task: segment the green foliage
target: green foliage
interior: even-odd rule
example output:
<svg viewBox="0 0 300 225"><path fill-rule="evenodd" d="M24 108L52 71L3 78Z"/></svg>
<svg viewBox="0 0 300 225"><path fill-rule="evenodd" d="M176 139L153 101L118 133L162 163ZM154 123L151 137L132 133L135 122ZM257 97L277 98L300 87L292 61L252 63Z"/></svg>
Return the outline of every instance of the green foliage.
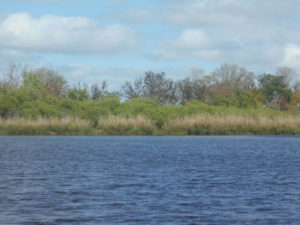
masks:
<svg viewBox="0 0 300 225"><path fill-rule="evenodd" d="M67 93L68 98L73 99L71 100L82 101L87 101L89 98L89 94L87 89L86 88L82 89L78 88L71 88L73 89L69 89Z"/></svg>
<svg viewBox="0 0 300 225"><path fill-rule="evenodd" d="M40 79L38 74L36 73L25 71L23 73L23 86L27 88L43 89L42 88L44 87L42 87L43 85L41 80Z"/></svg>
<svg viewBox="0 0 300 225"><path fill-rule="evenodd" d="M294 87L292 91L287 83L287 76L265 74L259 77L259 86L254 88L253 74L244 69L234 66L224 65L210 75L203 78L186 79L176 82L166 78L164 73L158 74L147 72L144 78L137 79L133 84L127 82L123 89L128 98L124 99L106 91L107 83L103 82L101 86L94 83L89 90L88 85L69 88L64 78L56 72L45 69L39 69L31 71L24 70L17 76L14 67L7 78L0 82L0 119L6 119L23 118L27 121L43 119L50 119L62 120L67 117L77 118L88 122L84 130L84 134L111 134L130 135L139 134L143 135L158 134L165 134L164 128L171 121L197 115L226 116L235 115L257 119L266 117L270 119L283 118L290 116L296 117L300 115L299 105L300 101L298 88ZM260 133L260 131L253 128L249 129L245 126L230 128L223 127L216 129L211 127L200 126L194 127L180 127L178 134L217 134ZM66 124L63 128L59 128L59 122L55 128L45 122L41 127L42 131L36 134L48 134L45 129L52 129L55 134L74 133L80 130L74 127L70 130ZM106 119L113 116L117 117L128 124L121 127L115 124L108 127L103 131L99 124L99 118ZM300 128L294 128L289 131L273 127L261 133L297 133ZM136 118L141 118L152 122L149 126L137 126L134 122ZM11 126L11 134L17 134L16 128ZM27 125L28 129L35 133L33 125ZM269 104L267 108L263 108L265 102ZM178 133L168 130L169 134L176 134ZM24 128L20 134L27 133Z"/></svg>
<svg viewBox="0 0 300 225"><path fill-rule="evenodd" d="M0 94L0 115L2 118L6 118L16 116L17 114L17 109L18 101L16 97L12 96L6 96L2 94L1 96Z"/></svg>
<svg viewBox="0 0 300 225"><path fill-rule="evenodd" d="M263 74L263 75L259 77L259 84L261 89L265 96L267 102L271 102L276 96L281 96L287 100L288 102L291 100L292 92L288 85L285 81L285 77L283 76L277 76L269 74Z"/></svg>
<svg viewBox="0 0 300 225"><path fill-rule="evenodd" d="M148 116L151 116L159 107L159 105L153 100L149 98L133 98L133 99L125 101L121 106L120 109L120 113L123 115L128 115L126 116L132 115L136 115L140 114Z"/></svg>

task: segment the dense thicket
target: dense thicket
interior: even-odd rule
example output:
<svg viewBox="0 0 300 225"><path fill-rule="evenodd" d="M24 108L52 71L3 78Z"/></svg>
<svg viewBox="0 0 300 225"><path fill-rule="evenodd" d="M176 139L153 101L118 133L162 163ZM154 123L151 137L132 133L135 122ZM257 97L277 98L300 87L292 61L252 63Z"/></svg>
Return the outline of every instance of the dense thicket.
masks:
<svg viewBox="0 0 300 225"><path fill-rule="evenodd" d="M201 113L213 114L254 114L258 112L262 114L299 114L300 94L300 83L292 80L294 72L288 68L279 68L276 74L262 74L258 76L242 67L224 64L209 74L205 74L200 77L195 76L176 81L169 78L163 73L146 72L144 76L132 82L126 81L119 92L115 93L109 92L105 81L90 85L70 86L62 75L54 71L45 68L35 69L29 69L21 66L11 65L5 74L3 79L0 83L0 115L2 119L13 118L28 118L32 119L43 118L62 118L69 116L90 120L96 126L100 117L107 117L113 115L121 115L127 117L141 115L152 120L157 127L162 127L167 120L174 119Z"/></svg>

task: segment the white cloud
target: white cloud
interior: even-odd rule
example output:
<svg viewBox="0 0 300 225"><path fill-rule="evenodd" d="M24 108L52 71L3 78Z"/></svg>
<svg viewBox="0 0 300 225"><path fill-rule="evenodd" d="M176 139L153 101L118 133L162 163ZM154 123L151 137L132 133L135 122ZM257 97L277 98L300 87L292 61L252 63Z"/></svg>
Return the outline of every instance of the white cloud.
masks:
<svg viewBox="0 0 300 225"><path fill-rule="evenodd" d="M300 45L297 45L291 44L287 46L286 47L284 53L284 58L282 64L284 66L286 66L300 70Z"/></svg>
<svg viewBox="0 0 300 225"><path fill-rule="evenodd" d="M61 53L110 53L121 52L137 46L139 39L135 31L126 26L118 25L101 25L95 21L84 17L63 17L52 15L46 15L39 18L33 18L29 13L16 13L8 16L0 22L0 46L33 51Z"/></svg>
<svg viewBox="0 0 300 225"><path fill-rule="evenodd" d="M118 12L108 13L109 14L104 14L103 18L105 19L122 21L123 24L140 25L144 25L149 24L150 21L154 19L153 17L152 10L147 9L133 8L129 8L125 7L123 11L122 9L122 13Z"/></svg>
<svg viewBox="0 0 300 225"><path fill-rule="evenodd" d="M153 50L151 57L152 58L158 60L176 60L180 58L180 57L177 52L176 52L172 49L168 49L168 47L166 46L162 47L162 46L158 48Z"/></svg>
<svg viewBox="0 0 300 225"><path fill-rule="evenodd" d="M296 21L299 20L300 8L300 1L296 0L246 0L194 0L178 2L168 5L169 10L161 13L161 16L166 23L174 25L186 29L190 27L199 28L216 37L222 39L238 39L248 45L256 41L255 45L265 42L270 42L275 45L279 45L286 44L286 41L290 42L299 41L299 24L297 25Z"/></svg>
<svg viewBox="0 0 300 225"><path fill-rule="evenodd" d="M233 12L233 8L228 6L234 1L220 0L209 1L205 0L194 0L196 1L191 1L172 4L168 6L169 10L165 12L168 12L164 16L167 22L179 25L185 25L189 24L189 25L218 24L237 24L242 23L244 17L234 14L227 12L229 11Z"/></svg>
<svg viewBox="0 0 300 225"><path fill-rule="evenodd" d="M80 76L85 77L85 73L92 79L93 74L107 74L107 78L114 80L127 80L115 74L128 74L128 78L138 73L132 69L116 68L128 64L136 66L147 65L150 69L159 65L168 65L175 68L182 66L188 67L190 63L198 63L205 68L216 66L223 63L235 63L253 70L266 71L271 71L280 66L288 66L300 70L299 56L300 40L300 0L186 0L182 1L174 0L152 0L148 4L136 3L120 0L101 1L98 20L111 25L104 25L95 20L84 17L67 17L51 15L45 15L41 17L34 17L27 13L20 13L8 15L0 15L0 55L1 61L16 60L26 60L33 56L44 56L40 62L47 60L56 63L79 62L97 65L99 61L104 60L101 65L111 65L111 68L95 69L83 66L75 66L69 76L81 80ZM66 1L64 0L25 0L32 1ZM48 53L63 53L68 55L46 54ZM125 55L108 54L125 52ZM132 28L139 30L140 37ZM101 55L94 55L90 53L101 53ZM89 53L88 59L84 53ZM141 75L145 69L140 69Z"/></svg>
<svg viewBox="0 0 300 225"><path fill-rule="evenodd" d="M60 65L62 66L54 65L39 65L42 67L51 68L57 71L61 74L68 80L70 85L76 85L80 82L81 84L86 83L90 85L94 83L100 83L103 81L107 81L108 85L108 89L112 91L120 91L122 85L127 81L133 82L137 78L143 77L146 71L150 70L157 73L162 72L166 72L166 76L171 78L175 80L185 78L188 73L190 72L190 68L173 67L165 67L167 66L159 67L153 67L147 68L146 66L132 67L125 67L99 66L95 66L75 64Z"/></svg>
<svg viewBox="0 0 300 225"><path fill-rule="evenodd" d="M199 29L185 29L180 32L177 37L172 40L161 42L157 45L156 49L154 49L153 53L153 57L157 59L164 60L174 60L195 59L199 59L208 62L208 61L219 62L222 53L220 45L222 45L222 42L214 40L203 30ZM229 46L229 51L237 47L235 46ZM232 42L234 40L228 40ZM222 59L220 62L222 63Z"/></svg>
<svg viewBox="0 0 300 225"><path fill-rule="evenodd" d="M273 24L286 21L293 17L299 8L299 1L295 0L248 0L206 0L192 0L188 1L176 2L167 6L170 9L162 15L167 22L179 25L207 25L207 24L220 27L224 25L236 25L236 26L253 23L257 25L257 20L264 24Z"/></svg>
<svg viewBox="0 0 300 225"><path fill-rule="evenodd" d="M71 86L76 85L80 82L81 84L86 83L90 85L94 83L100 83L103 81L107 81L109 90L115 91L119 91L121 87L127 79L131 81L136 78L142 76L146 70L144 69L146 68L128 67L129 68L123 67L109 67L111 66L101 67L94 66L75 64L67 64L69 65L57 66L52 66L64 76L69 82Z"/></svg>
<svg viewBox="0 0 300 225"><path fill-rule="evenodd" d="M284 56L285 51L282 46L273 45L268 43L263 43L257 46L243 42L236 38L230 39L217 39L211 38L205 31L194 29L188 29L182 31L179 35L172 40L160 42L152 53L152 58L158 60L172 61L189 60L199 60L199 62L212 63L216 64L216 65L224 63L235 64L248 67L254 70L273 69L281 65L281 62ZM289 57L293 59L293 56Z"/></svg>
<svg viewBox="0 0 300 225"><path fill-rule="evenodd" d="M260 70L263 69L271 70L284 64L294 68L300 67L298 53L300 42L299 18L300 12L300 1L296 0L220 0L189 0L185 1L171 1L160 9L160 16L167 26L171 25L182 32L176 37L166 39L157 44L153 54L160 59L169 60L180 60L195 59L206 62L218 64L223 63L233 63ZM295 43L292 46L288 43Z"/></svg>
<svg viewBox="0 0 300 225"><path fill-rule="evenodd" d="M181 32L175 39L167 42L167 41L159 43L156 49L154 49L153 54L154 57L165 60L174 60L192 57L195 58L207 58L205 59L214 58L218 54L215 48L215 43L203 30L199 29L186 29Z"/></svg>
<svg viewBox="0 0 300 225"><path fill-rule="evenodd" d="M9 63L12 62L23 62L29 60L36 59L39 58L35 55L26 53L26 52L21 51L13 49L0 49L0 58L1 62Z"/></svg>
<svg viewBox="0 0 300 225"><path fill-rule="evenodd" d="M162 9L161 16L166 23L175 25L185 29L188 27L198 27L217 36L220 36L227 39L236 38L248 40L279 42L283 41L288 38L299 38L299 35L295 35L295 33L299 33L299 27L294 24L300 12L300 2L297 0L252 0L248 1L244 0L193 0L191 1L187 1L177 2L166 6L169 10Z"/></svg>
<svg viewBox="0 0 300 225"><path fill-rule="evenodd" d="M212 44L211 40L210 39L204 31L197 29L189 29L182 31L175 41L174 44L176 46L180 48L189 49L205 50L211 48Z"/></svg>

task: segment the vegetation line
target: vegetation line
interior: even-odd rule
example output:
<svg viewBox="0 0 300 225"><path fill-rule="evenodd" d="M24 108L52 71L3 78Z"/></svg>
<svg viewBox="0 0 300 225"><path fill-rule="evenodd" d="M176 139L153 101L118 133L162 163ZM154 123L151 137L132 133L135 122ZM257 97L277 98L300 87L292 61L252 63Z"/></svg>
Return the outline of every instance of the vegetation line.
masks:
<svg viewBox="0 0 300 225"><path fill-rule="evenodd" d="M182 80L175 81L166 77L164 73L146 72L144 76L132 82L126 81L119 92L109 92L105 81L99 84L83 85L76 87L70 87L63 76L54 71L43 68L31 70L15 65L11 65L0 83L0 135L234 135L251 134L300 135L300 82L295 79L295 72L288 68L279 68L275 75L269 74L256 75L242 67L224 64L212 72L207 74L202 72Z"/></svg>
<svg viewBox="0 0 300 225"><path fill-rule="evenodd" d="M161 127L156 126L154 122L140 115L135 118L131 117L127 118L123 116L113 116L99 119L97 126L89 120L68 117L60 119L43 119L41 118L33 120L19 118L0 120L0 134L3 135L148 135L146 136L155 135L244 135L248 134L279 135L300 135L300 117L292 116L273 118L263 116L253 117L237 115L218 115L201 114L174 119L168 121Z"/></svg>

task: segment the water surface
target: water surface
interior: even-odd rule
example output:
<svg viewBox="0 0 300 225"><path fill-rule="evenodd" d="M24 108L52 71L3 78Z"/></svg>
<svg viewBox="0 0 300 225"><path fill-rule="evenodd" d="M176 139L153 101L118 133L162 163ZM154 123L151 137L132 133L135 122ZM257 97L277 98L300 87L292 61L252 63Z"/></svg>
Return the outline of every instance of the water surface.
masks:
<svg viewBox="0 0 300 225"><path fill-rule="evenodd" d="M254 137L242 136L240 137L0 137L0 224L77 224L215 224L300 224L300 137Z"/></svg>

